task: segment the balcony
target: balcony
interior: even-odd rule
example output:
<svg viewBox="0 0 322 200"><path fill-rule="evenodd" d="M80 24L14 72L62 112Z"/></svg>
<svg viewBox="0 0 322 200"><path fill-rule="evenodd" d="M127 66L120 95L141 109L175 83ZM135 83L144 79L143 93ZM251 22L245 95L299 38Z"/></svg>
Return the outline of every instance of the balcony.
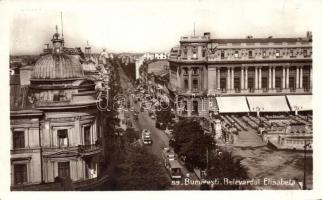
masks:
<svg viewBox="0 0 322 200"><path fill-rule="evenodd" d="M85 145L71 146L57 147L59 146L49 147L44 147L43 149L44 153L48 152L49 153L60 151L70 151L77 152L81 154L88 155L100 153L102 148L101 149L101 145L97 144L88 144L90 145Z"/></svg>
<svg viewBox="0 0 322 200"><path fill-rule="evenodd" d="M79 145L79 151L80 153L85 155L96 154L101 152L101 146L99 145L93 144L90 144L86 145Z"/></svg>
<svg viewBox="0 0 322 200"><path fill-rule="evenodd" d="M11 149L10 152L11 154L15 154L30 153L39 152L40 148L38 147L36 148L21 148Z"/></svg>

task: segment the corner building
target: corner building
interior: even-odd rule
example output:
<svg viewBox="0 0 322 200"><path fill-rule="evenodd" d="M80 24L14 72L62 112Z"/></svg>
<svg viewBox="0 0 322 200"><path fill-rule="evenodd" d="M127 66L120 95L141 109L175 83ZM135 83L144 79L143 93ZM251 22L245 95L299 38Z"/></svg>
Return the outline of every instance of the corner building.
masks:
<svg viewBox="0 0 322 200"><path fill-rule="evenodd" d="M11 84L10 98L11 106L11 113L10 117L12 138L11 149L11 190L53 190L52 186L44 183L53 183L56 177L64 178L70 178L76 187L88 184L90 180L96 180L100 175L100 161L102 157L102 141L101 130L99 122L99 113L96 107L96 98L95 83L84 76L84 74L77 49L68 48L64 47L64 41L57 32L52 37L53 48L47 48L37 61L31 73L30 84L23 86L19 83Z"/></svg>
<svg viewBox="0 0 322 200"><path fill-rule="evenodd" d="M171 86L177 95L177 100L178 104L181 109L177 109L179 116L186 117L194 116L209 118L209 112L220 113L255 112L285 112L282 107L280 111L278 106L286 104L285 96L304 95L311 99L312 89L312 37L311 32L307 32L306 37L298 38L255 38L248 36L243 39L223 39L211 38L210 33L205 33L201 36L195 36L181 37L180 42L180 46L171 50L170 65L170 82ZM296 105L290 105L289 111L304 111L311 109L311 105L303 105L307 102L296 102ZM266 107L264 102L266 96L270 96L272 101ZM250 105L246 110L242 108L241 104ZM255 96L256 103L249 104ZM271 96L283 97L285 98L275 98ZM282 99L281 102L277 99Z"/></svg>

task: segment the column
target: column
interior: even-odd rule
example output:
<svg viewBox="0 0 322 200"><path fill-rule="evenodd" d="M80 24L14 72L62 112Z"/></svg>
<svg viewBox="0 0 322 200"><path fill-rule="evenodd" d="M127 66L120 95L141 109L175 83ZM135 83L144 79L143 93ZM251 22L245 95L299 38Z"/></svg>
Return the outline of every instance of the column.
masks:
<svg viewBox="0 0 322 200"><path fill-rule="evenodd" d="M310 84L309 88L312 89L312 85L313 87L312 82L313 78L312 73L312 66L310 66L310 69L309 74L310 72L309 76L309 80Z"/></svg>
<svg viewBox="0 0 322 200"><path fill-rule="evenodd" d="M181 85L181 76L179 72L179 67L177 67L177 75L176 73L177 77L177 87L181 87L179 88L183 87ZM169 71L171 71L170 69Z"/></svg>
<svg viewBox="0 0 322 200"><path fill-rule="evenodd" d="M299 75L300 73L299 82L299 88L303 88L303 66L301 66L300 68L300 72Z"/></svg>
<svg viewBox="0 0 322 200"><path fill-rule="evenodd" d="M262 89L262 69L263 68L259 67L259 75L258 80L259 78L258 82L259 82L258 88L261 89Z"/></svg>
<svg viewBox="0 0 322 200"><path fill-rule="evenodd" d="M208 71L205 65L203 68L204 76L203 80L204 78L203 82L204 84L203 85L203 89L201 90L207 90L208 88Z"/></svg>
<svg viewBox="0 0 322 200"><path fill-rule="evenodd" d="M272 71L271 67L269 67L269 72L268 70L269 73L268 74L269 78L268 76L269 82L269 89L273 88L272 87L272 83L271 79L272 79L271 75L271 71Z"/></svg>
<svg viewBox="0 0 322 200"><path fill-rule="evenodd" d="M275 89L275 69L277 68L273 67L273 76L272 74L273 78L272 83L272 88Z"/></svg>
<svg viewBox="0 0 322 200"><path fill-rule="evenodd" d="M286 69L286 89L289 89L289 66L287 66Z"/></svg>
<svg viewBox="0 0 322 200"><path fill-rule="evenodd" d="M297 65L296 70L296 88L299 88L299 68Z"/></svg>
<svg viewBox="0 0 322 200"><path fill-rule="evenodd" d="M230 88L230 68L227 68L227 77L226 86L226 90L229 90Z"/></svg>
<svg viewBox="0 0 322 200"><path fill-rule="evenodd" d="M248 69L246 66L245 71L245 87L244 88L248 90Z"/></svg>
<svg viewBox="0 0 322 200"><path fill-rule="evenodd" d="M220 90L220 68L218 68L217 71L217 89Z"/></svg>
<svg viewBox="0 0 322 200"><path fill-rule="evenodd" d="M231 68L231 90L234 90L234 68Z"/></svg>
<svg viewBox="0 0 322 200"><path fill-rule="evenodd" d="M240 84L241 82L240 87L242 91L244 88L244 69L245 68L241 67L241 79Z"/></svg>
<svg viewBox="0 0 322 200"><path fill-rule="evenodd" d="M193 91L192 90L192 69L190 68L188 68L188 78L189 92Z"/></svg>
<svg viewBox="0 0 322 200"><path fill-rule="evenodd" d="M286 88L285 87L285 68L283 65L282 72L282 89Z"/></svg>
<svg viewBox="0 0 322 200"><path fill-rule="evenodd" d="M213 75L214 79L211 79L209 76L208 80L208 84L209 86L209 81L211 81L213 85L212 86L214 87L209 88L208 86L208 89L212 89L214 92L216 90L217 86L216 82L217 84L217 70L215 67L214 74ZM209 75L209 69L208 71L208 77Z"/></svg>
<svg viewBox="0 0 322 200"><path fill-rule="evenodd" d="M258 89L258 67L255 67L255 89Z"/></svg>

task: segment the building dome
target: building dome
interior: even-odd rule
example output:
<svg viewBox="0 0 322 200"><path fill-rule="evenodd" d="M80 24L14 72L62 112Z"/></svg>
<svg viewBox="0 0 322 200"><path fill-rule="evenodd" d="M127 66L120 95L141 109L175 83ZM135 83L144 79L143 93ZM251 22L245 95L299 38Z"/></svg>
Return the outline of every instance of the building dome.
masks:
<svg viewBox="0 0 322 200"><path fill-rule="evenodd" d="M84 74L81 63L79 61L75 56L63 54L48 54L43 56L36 62L32 75L32 79L67 79L80 78L84 78Z"/></svg>

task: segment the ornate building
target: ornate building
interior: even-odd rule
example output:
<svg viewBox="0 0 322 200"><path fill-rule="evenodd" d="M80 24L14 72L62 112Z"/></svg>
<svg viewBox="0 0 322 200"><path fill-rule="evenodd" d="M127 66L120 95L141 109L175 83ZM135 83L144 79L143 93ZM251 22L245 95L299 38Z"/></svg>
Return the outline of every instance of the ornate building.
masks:
<svg viewBox="0 0 322 200"><path fill-rule="evenodd" d="M99 113L96 106L96 93L94 81L86 78L80 62L80 56L79 49L73 49L64 47L64 39L56 32L53 36L52 40L53 47L45 49L44 52L38 60L32 70L29 85L20 85L19 81L11 84L10 96L11 110L10 116L12 141L11 146L11 184L13 190L28 189L33 190L31 186L36 184L49 183L54 182L57 176L63 179L70 178L76 187L81 186L83 181L96 180L100 175L100 166L102 151L102 139L101 129L99 121ZM40 189L38 184L36 189Z"/></svg>
<svg viewBox="0 0 322 200"><path fill-rule="evenodd" d="M172 49L170 55L170 85L177 94L178 108L178 116L192 116L208 118L209 112L220 113L251 112L269 112L302 111L313 110L310 102L295 101L291 106L288 100L288 96L305 96L311 99L312 89L312 36L309 31L306 37L298 38L255 38L248 36L244 39L223 39L211 38L210 33L206 33L202 36L197 36L181 37L180 42L180 46Z"/></svg>

